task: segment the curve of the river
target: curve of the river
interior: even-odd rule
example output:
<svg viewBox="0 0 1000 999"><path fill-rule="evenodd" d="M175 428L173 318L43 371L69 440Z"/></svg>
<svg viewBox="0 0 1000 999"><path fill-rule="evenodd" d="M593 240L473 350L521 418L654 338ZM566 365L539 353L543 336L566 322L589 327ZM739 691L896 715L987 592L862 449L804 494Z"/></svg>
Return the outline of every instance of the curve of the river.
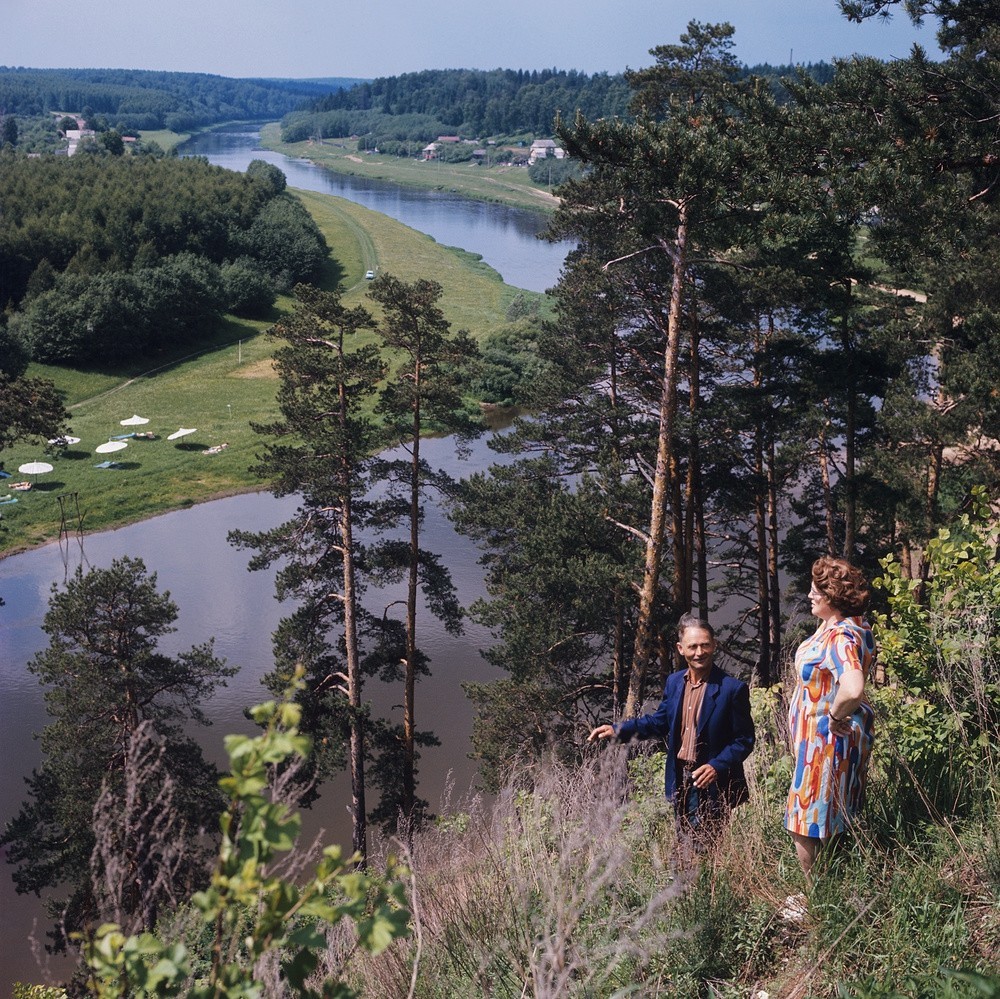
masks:
<svg viewBox="0 0 1000 999"><path fill-rule="evenodd" d="M261 147L259 131L216 131L196 136L180 147L181 154L205 156L211 163L243 172L251 160L258 158L281 168L291 187L339 196L396 219L448 246L455 246L480 255L509 285L543 293L555 285L571 243L566 242L550 243L539 238L546 225L546 216L526 210L467 199L448 192L410 188L383 181L336 173L305 159L294 158Z"/></svg>
<svg viewBox="0 0 1000 999"><path fill-rule="evenodd" d="M235 550L225 541L229 529L261 530L283 521L294 507L294 499L278 500L264 493L232 497L60 545L53 544L0 561L0 674L4 693L0 706L0 826L17 814L25 791L23 779L41 760L36 735L47 722L41 690L25 665L48 641L40 627L53 585L60 586L77 567L107 567L117 555L140 556L179 606L178 630L162 647L174 653L214 636L217 653L241 670L205 708L214 725L199 736L209 756L222 764L221 738L229 731L248 730L242 709L264 698L260 676L269 669L271 633L286 609L274 602L272 574L247 572L247 554ZM544 221L530 213L337 176L312 165L258 149L254 136L227 134L236 149L197 150L215 162L238 169L257 157L277 164L286 172L291 186L339 194L391 215L443 242L479 253L513 285L540 291L554 284L566 250L535 238ZM432 675L421 681L418 693L418 724L439 736L442 745L424 750L420 770L420 792L438 810L449 787L464 793L475 776L469 757L472 712L460 684L493 677L479 650L491 641L486 631L470 625L459 639L448 635L427 616L419 642L431 659ZM15 895L9 867L3 865L0 880L0 993L9 994L12 981L40 981L46 976L36 967L29 936L42 943L48 922L37 899ZM455 534L443 510L428 506L423 541L429 549L441 553L452 574L464 605L484 594L475 547ZM328 787L306 820L312 831L324 826L333 840L349 842L347 779ZM480 440L468 458L458 459L449 439L427 441L422 451L432 464L462 478L497 458ZM375 709L387 717L400 710L398 690L371 688ZM369 600L387 604L401 595L389 590L369 593ZM445 221L451 212L464 219L461 225ZM52 969L55 978L65 971L65 963Z"/></svg>

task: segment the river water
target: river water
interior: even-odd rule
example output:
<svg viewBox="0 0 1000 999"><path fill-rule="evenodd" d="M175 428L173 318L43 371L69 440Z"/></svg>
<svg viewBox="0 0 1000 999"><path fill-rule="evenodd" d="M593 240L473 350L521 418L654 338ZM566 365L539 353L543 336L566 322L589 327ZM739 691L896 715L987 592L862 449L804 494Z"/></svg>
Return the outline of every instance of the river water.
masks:
<svg viewBox="0 0 1000 999"><path fill-rule="evenodd" d="M47 722L41 690L25 665L48 641L40 626L53 585L61 585L78 567L105 567L121 555L140 557L179 606L178 631L161 645L172 654L214 637L217 653L241 669L205 708L214 725L198 736L209 757L223 764L222 737L229 732L250 731L243 708L266 698L259 678L270 669L271 634L286 609L275 602L271 572L248 573L248 554L233 549L225 540L230 529L261 530L284 521L296 507L294 498L279 500L263 493L237 496L157 517L139 524L46 546L0 562L0 678L4 694L0 705L0 824L16 815L25 791L23 780L42 759L34 737ZM282 167L291 186L339 194L395 217L449 245L479 253L511 283L539 292L555 284L567 246L554 247L535 238L543 223L537 216L439 194L407 191L331 174L307 163L255 148L255 135L228 133L200 139L194 152L239 170L255 157ZM472 713L460 683L494 678L479 651L491 642L485 630L468 624L464 635L454 639L424 613L419 644L430 657L432 675L419 681L416 706L418 727L435 732L442 744L422 751L419 791L435 811L443 808L448 794L464 797L474 781L474 767L469 759ZM42 981L28 938L43 942L48 921L36 899L15 895L8 865L0 868L0 995L10 994L12 981ZM430 505L425 511L424 546L442 555L465 606L484 593L482 575L473 544L455 534L444 511ZM330 840L350 844L347 777L327 787L307 819L308 830L326 829ZM461 478L498 459L482 439L467 458L458 458L448 438L427 441L422 451L432 465ZM378 714L398 719L401 690L372 687L368 691ZM401 594L388 590L368 594L369 606L383 606ZM66 966L57 961L50 970L57 979Z"/></svg>
<svg viewBox="0 0 1000 999"><path fill-rule="evenodd" d="M549 243L538 238L547 223L544 214L467 199L449 192L407 188L386 182L334 173L307 160L292 158L260 147L258 132L222 131L199 134L180 148L184 155L203 155L215 164L241 171L255 158L278 166L285 174L290 187L339 196L396 219L448 246L455 246L481 255L510 285L542 293L555 285L571 243ZM434 170L434 163L428 162L427 169Z"/></svg>

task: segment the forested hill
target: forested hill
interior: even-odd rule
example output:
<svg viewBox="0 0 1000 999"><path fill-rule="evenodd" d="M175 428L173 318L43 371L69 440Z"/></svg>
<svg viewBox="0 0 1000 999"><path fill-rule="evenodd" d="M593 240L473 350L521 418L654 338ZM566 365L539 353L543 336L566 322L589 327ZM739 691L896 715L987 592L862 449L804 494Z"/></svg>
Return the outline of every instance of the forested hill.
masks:
<svg viewBox="0 0 1000 999"><path fill-rule="evenodd" d="M431 140L438 134L453 132L467 137L526 134L549 135L557 112L570 117L580 110L589 119L626 115L631 92L624 74L588 74L571 70L430 70L374 79L315 99L308 109L291 113L282 121L284 141L299 141L317 133L329 136L371 132L398 138ZM761 65L742 68L741 74L761 76L776 82L781 76L804 72L822 82L832 77L833 65L822 63L796 67ZM394 127L388 127L388 118L394 119Z"/></svg>
<svg viewBox="0 0 1000 999"><path fill-rule="evenodd" d="M34 117L54 112L82 112L84 108L107 119L112 127L134 130L167 128L178 132L220 121L238 119L275 120L321 95L358 83L356 79L340 78L307 81L258 79L236 79L207 74L118 69L42 69L0 67L0 114Z"/></svg>

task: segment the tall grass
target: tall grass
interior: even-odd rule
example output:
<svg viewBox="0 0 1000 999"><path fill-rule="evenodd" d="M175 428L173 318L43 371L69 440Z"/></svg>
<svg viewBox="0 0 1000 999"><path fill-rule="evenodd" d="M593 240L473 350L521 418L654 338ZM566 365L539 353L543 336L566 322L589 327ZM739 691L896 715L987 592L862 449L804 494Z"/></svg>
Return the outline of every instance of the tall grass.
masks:
<svg viewBox="0 0 1000 999"><path fill-rule="evenodd" d="M570 768L551 759L520 771L493 804L474 799L416 838L411 859L415 936L358 969L367 994L395 997L652 997L808 999L815 997L967 997L1000 994L994 975L1000 961L1000 835L995 813L957 825L925 811L923 822L901 822L902 806L920 798L920 789L896 781L893 768L876 762L870 781L870 805L853 835L821 853L814 886L807 889L781 821L790 768L781 730L782 713L776 691L754 693L760 739L749 769L751 801L737 809L712 853L691 869L673 864L673 818L662 799L662 754L626 763L625 752L613 748ZM801 892L808 894L804 918L792 920L785 911L786 897Z"/></svg>
<svg viewBox="0 0 1000 999"><path fill-rule="evenodd" d="M648 834L651 813L661 810L658 803L648 802L638 809L628 800L620 762L607 755L570 770L551 760L524 774L488 806L482 798L416 838L410 861L413 871L412 902L420 951L413 994L421 996L491 995L496 997L586 995L609 996L660 973L653 966L671 931L666 914L678 895L678 878L667 863L669 842ZM409 996L417 944L413 942L363 968L374 995ZM634 864L640 852L646 863Z"/></svg>

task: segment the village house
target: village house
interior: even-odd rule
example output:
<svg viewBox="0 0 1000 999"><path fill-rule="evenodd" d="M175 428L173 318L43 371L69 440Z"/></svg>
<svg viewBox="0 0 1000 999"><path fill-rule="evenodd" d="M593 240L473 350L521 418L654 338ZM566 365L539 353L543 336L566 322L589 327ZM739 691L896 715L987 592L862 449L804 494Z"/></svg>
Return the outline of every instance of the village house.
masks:
<svg viewBox="0 0 1000 999"><path fill-rule="evenodd" d="M562 159L566 156L565 150L558 146L553 139L537 139L533 141L528 154L528 165L534 164L537 160L549 158Z"/></svg>
<svg viewBox="0 0 1000 999"><path fill-rule="evenodd" d="M86 128L80 128L76 129L67 129L64 134L68 143L66 151L66 155L71 156L76 153L80 144L84 140L91 140L97 135L94 130Z"/></svg>

